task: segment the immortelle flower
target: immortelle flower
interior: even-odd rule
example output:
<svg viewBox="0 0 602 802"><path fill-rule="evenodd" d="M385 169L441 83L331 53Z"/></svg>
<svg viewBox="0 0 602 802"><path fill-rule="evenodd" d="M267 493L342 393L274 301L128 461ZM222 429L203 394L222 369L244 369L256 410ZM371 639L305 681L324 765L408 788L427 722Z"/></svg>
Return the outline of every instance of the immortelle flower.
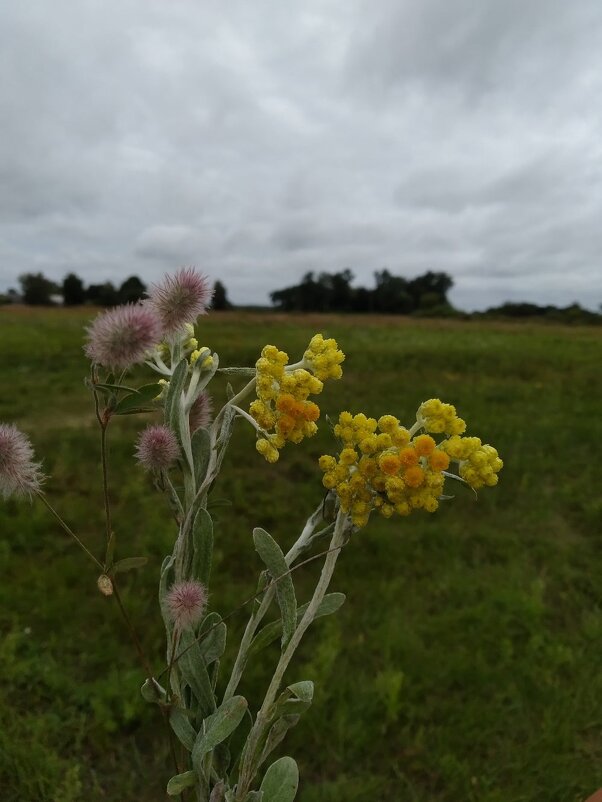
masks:
<svg viewBox="0 0 602 802"><path fill-rule="evenodd" d="M114 370L124 370L144 360L146 353L160 342L162 333L160 320L154 309L145 303L123 305L106 311L97 316L87 330L88 341L84 348L86 355L95 363Z"/></svg>
<svg viewBox="0 0 602 802"><path fill-rule="evenodd" d="M191 435L200 428L206 428L212 419L213 404L211 396L207 392L202 392L194 402L190 410L189 417L189 425Z"/></svg>
<svg viewBox="0 0 602 802"><path fill-rule="evenodd" d="M213 294L208 278L194 268L183 268L174 274L166 276L160 283L152 285L149 292L149 304L157 313L161 321L164 333L168 335L173 334L181 329L187 324L195 322L199 315L205 313Z"/></svg>
<svg viewBox="0 0 602 802"><path fill-rule="evenodd" d="M163 425L152 425L142 431L137 441L135 455L139 463L148 471L159 471L168 469L180 457L180 450L177 439L172 430Z"/></svg>
<svg viewBox="0 0 602 802"><path fill-rule="evenodd" d="M34 461L34 452L29 439L12 424L0 424L0 491L5 499L12 495L30 495L39 490L44 477L39 470L40 464Z"/></svg>
<svg viewBox="0 0 602 802"><path fill-rule="evenodd" d="M174 626L179 630L192 628L202 619L207 603L207 591L203 584L195 580L176 582L170 589L166 598L168 611Z"/></svg>

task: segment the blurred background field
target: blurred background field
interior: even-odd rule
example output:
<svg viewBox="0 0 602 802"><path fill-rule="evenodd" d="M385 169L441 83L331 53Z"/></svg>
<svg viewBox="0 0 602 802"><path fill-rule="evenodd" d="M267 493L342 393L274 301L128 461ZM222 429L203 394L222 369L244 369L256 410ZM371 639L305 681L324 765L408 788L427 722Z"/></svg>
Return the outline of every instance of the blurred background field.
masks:
<svg viewBox="0 0 602 802"><path fill-rule="evenodd" d="M287 677L291 681L315 679L315 702L280 751L297 757L302 775L300 802L356 802L385 799L395 802L580 802L602 784L602 507L599 469L602 384L602 338L594 328L339 316L226 313L209 315L199 326L198 340L218 351L222 364L253 364L263 344L271 342L298 358L315 331L336 337L347 356L343 381L328 384L319 402L324 416L345 409L377 416L392 412L410 425L420 401L435 396L455 404L472 433L497 446L505 462L499 487L481 492L478 502L458 485L456 498L434 515L418 513L407 519L372 520L343 553L332 588L348 594L341 612L315 623ZM40 506L11 502L0 505L0 785L3 802L162 801L169 768L161 718L139 696L142 674L113 602L97 593L95 572ZM87 311L7 308L0 310L1 421L14 421L30 436L50 478L46 489L60 512L99 555L104 541L98 442L81 343ZM317 458L333 448L327 427L299 447L287 446L277 466L268 466L253 450L253 433L240 421L216 495L233 503L217 509L216 556L211 593L211 606L224 613L251 594L260 564L251 544L252 526L263 525L285 548L322 496ZM163 632L156 601L157 570L174 537L166 504L132 460L133 442L148 415L117 420L111 427L111 486L119 557L149 555L149 565L123 580L125 601L158 670L161 666ZM240 691L255 704L277 655L267 650L245 677ZM308 597L313 566L294 575L300 601ZM229 656L247 619L242 612L231 621Z"/></svg>

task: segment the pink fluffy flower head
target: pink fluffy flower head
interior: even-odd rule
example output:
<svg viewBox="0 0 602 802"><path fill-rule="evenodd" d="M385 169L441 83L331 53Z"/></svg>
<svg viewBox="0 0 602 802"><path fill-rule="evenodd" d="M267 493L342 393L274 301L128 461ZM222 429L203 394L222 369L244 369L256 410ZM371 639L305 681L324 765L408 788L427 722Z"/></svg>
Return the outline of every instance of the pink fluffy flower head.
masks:
<svg viewBox="0 0 602 802"><path fill-rule="evenodd" d="M202 392L193 403L189 415L189 425L191 434L201 427L206 428L212 419L213 404L211 396L207 392Z"/></svg>
<svg viewBox="0 0 602 802"><path fill-rule="evenodd" d="M205 313L213 294L208 278L192 267L181 269L174 274L165 276L162 282L151 286L149 293L149 303L159 316L165 335L171 335L183 328L185 324L195 322L199 315Z"/></svg>
<svg viewBox="0 0 602 802"><path fill-rule="evenodd" d="M147 470L152 471L166 470L173 464L180 455L180 449L175 435L172 430L163 425L153 425L148 427L140 434L137 444L135 455L140 464Z"/></svg>
<svg viewBox="0 0 602 802"><path fill-rule="evenodd" d="M30 495L39 490L44 477L39 470L39 463L34 462L34 453L30 442L27 437L12 424L0 424L0 493L6 498L12 495Z"/></svg>
<svg viewBox="0 0 602 802"><path fill-rule="evenodd" d="M87 330L88 341L84 349L88 357L95 363L114 370L123 370L143 361L147 352L161 341L161 323L155 311L148 304L138 303L124 305L106 311L97 316Z"/></svg>
<svg viewBox="0 0 602 802"><path fill-rule="evenodd" d="M194 580L176 582L170 589L166 598L168 611L174 626L179 630L192 628L202 619L207 603L207 592L205 587L201 582Z"/></svg>

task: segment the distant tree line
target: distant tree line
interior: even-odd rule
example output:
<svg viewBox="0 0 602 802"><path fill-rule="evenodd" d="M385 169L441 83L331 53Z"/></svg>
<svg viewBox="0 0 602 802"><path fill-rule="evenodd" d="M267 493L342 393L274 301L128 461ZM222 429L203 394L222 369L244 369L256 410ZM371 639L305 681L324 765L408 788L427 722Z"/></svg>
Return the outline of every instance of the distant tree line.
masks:
<svg viewBox="0 0 602 802"><path fill-rule="evenodd" d="M527 302L507 302L497 307L488 308L485 312L473 313L472 317L480 319L536 319L547 322L558 323L580 324L584 325L591 324L602 325L602 314L584 308L576 302L565 307L560 307L553 305L546 305L542 306Z"/></svg>
<svg viewBox="0 0 602 802"><path fill-rule="evenodd" d="M270 297L274 306L282 311L327 312L364 312L398 314L418 313L447 314L455 312L446 295L453 285L453 280L448 274L441 272L429 272L412 279L394 275L386 269L374 273L375 288L351 287L355 275L347 269L336 273L306 273L299 284L272 292Z"/></svg>
<svg viewBox="0 0 602 802"><path fill-rule="evenodd" d="M140 301L145 295L147 287L138 276L132 275L126 279L117 288L111 281L86 286L81 278L72 272L66 275L60 284L47 278L41 273L26 273L19 277L21 293L11 290L5 295L0 297L0 303L10 303L19 301L28 305L41 306L53 305L61 301L66 306L74 306L89 304L105 307L113 306ZM214 287L213 308L222 310L231 308L223 282L216 281Z"/></svg>
<svg viewBox="0 0 602 802"><path fill-rule="evenodd" d="M270 297L274 308L279 311L318 312L347 312L401 314L435 317L457 317L465 320L476 319L537 319L549 322L576 324L602 324L602 305L598 313L585 309L576 303L563 307L522 302L508 302L481 312L468 313L455 309L448 300L447 294L453 285L453 278L444 272L428 272L411 279L391 274L387 269L374 272L374 288L352 286L354 275L350 269L337 272L306 273L298 284L271 292ZM80 277L73 273L66 275L61 283L50 280L41 273L26 273L19 277L21 292L11 289L5 294L0 294L0 304L17 302L40 306L64 303L65 307L87 304L105 307L135 302L145 297L146 285L138 276L132 275L116 286L111 282L86 285ZM212 310L233 309L223 282L217 280L214 285Z"/></svg>

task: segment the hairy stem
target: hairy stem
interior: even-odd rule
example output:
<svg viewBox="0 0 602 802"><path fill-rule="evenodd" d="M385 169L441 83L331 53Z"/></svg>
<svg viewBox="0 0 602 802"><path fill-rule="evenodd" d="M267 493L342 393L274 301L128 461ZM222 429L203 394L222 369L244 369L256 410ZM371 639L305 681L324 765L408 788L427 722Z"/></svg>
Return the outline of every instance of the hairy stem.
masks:
<svg viewBox="0 0 602 802"><path fill-rule="evenodd" d="M326 557L318 583L308 607L279 661L261 707L259 711L246 743L240 771L240 779L237 787L236 802L242 801L246 796L258 767L261 740L270 724L270 715L285 672L303 636L313 621L330 583L335 569L337 558L344 543L349 525L349 519L346 513L339 509L335 528L328 553Z"/></svg>
<svg viewBox="0 0 602 802"><path fill-rule="evenodd" d="M229 682L225 692L223 702L233 696L240 681L244 670L250 645L259 625L270 607L275 593L275 585L273 582L264 592L259 609L251 614L242 638ZM314 531L318 523L322 518L322 504L321 504L308 519L298 539L285 557L286 564L290 567L297 557L303 550Z"/></svg>

